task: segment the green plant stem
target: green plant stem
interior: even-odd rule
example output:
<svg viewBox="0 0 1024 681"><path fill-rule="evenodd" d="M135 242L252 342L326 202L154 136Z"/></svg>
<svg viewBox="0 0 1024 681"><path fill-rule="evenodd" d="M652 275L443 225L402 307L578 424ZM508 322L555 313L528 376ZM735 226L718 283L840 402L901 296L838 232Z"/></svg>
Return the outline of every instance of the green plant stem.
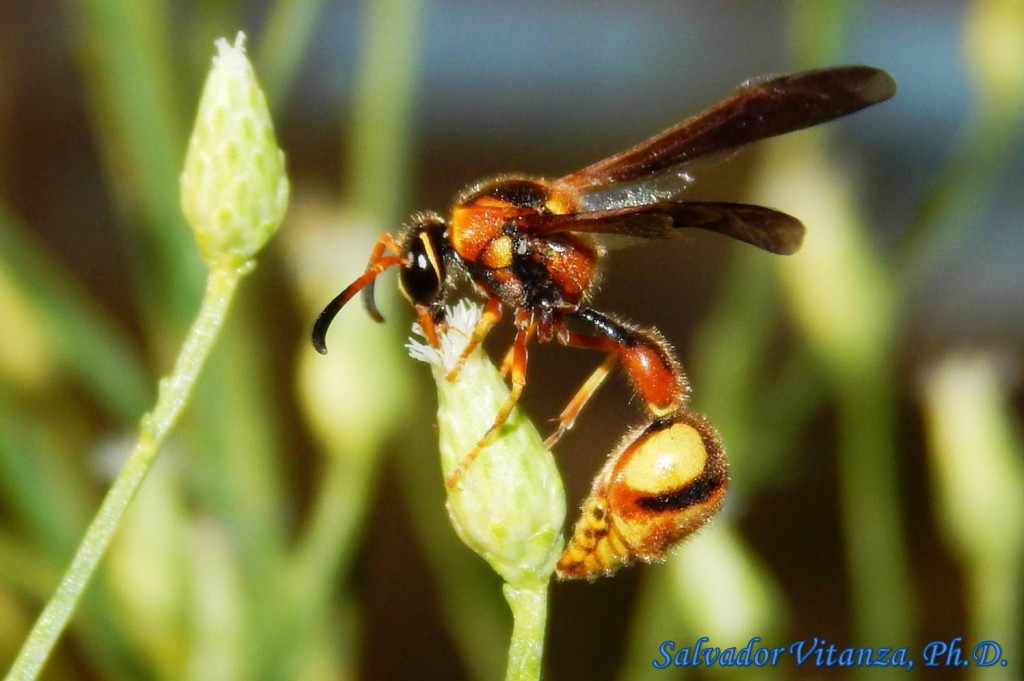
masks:
<svg viewBox="0 0 1024 681"><path fill-rule="evenodd" d="M506 681L535 681L540 679L547 611L547 582L534 586L520 587L504 584L503 591L513 613L513 631L509 649L509 656L506 677Z"/></svg>
<svg viewBox="0 0 1024 681"><path fill-rule="evenodd" d="M852 593L851 608L856 635L863 640L902 641L914 640L914 597L905 542L904 518L900 503L896 468L895 397L890 360L880 349L871 360L856 369L856 380L851 373L837 384L840 435L839 442L840 499ZM862 674L860 678L869 678L871 674Z"/></svg>
<svg viewBox="0 0 1024 681"><path fill-rule="evenodd" d="M136 445L103 501L60 584L36 622L7 677L7 681L28 681L37 677L75 609L97 567L155 459L159 449L187 402L192 388L223 323L232 297L239 281L253 266L249 261L240 266L224 265L211 269L201 309L185 341L172 374L161 381L156 405L151 412L143 416Z"/></svg>
<svg viewBox="0 0 1024 681"><path fill-rule="evenodd" d="M1022 560L1021 546L1019 542L1008 542L1006 554L997 555L976 555L969 565L965 566L965 577L967 600L967 641L981 642L997 636L996 640L1003 648L1004 659L1018 659L1024 639L1020 616L1022 597L1021 576ZM1011 666L1007 668L997 666L986 668L973 666L967 677L971 681L1000 681L1011 679L1016 675Z"/></svg>
<svg viewBox="0 0 1024 681"><path fill-rule="evenodd" d="M262 83L272 109L277 113L286 101L302 60L309 55L311 41L320 25L326 4L325 0L279 0L273 4L264 31L257 42L259 49L256 60Z"/></svg>
<svg viewBox="0 0 1024 681"><path fill-rule="evenodd" d="M408 202L410 165L408 152L413 132L412 118L416 110L415 102L422 29L425 13L422 0L375 0L366 4L367 17L363 28L366 46L361 56L353 97L353 124L350 140L346 140L348 168L345 190L348 206L358 214L374 216L382 225L396 224Z"/></svg>
<svg viewBox="0 0 1024 681"><path fill-rule="evenodd" d="M168 330L175 337L184 330L202 286L203 269L179 208L177 194L168 188L176 187L188 134L186 108L178 87L181 70L175 61L171 25L172 3L125 0L65 0L64 5L92 119L102 152L107 180L124 211L118 223L138 257L131 272L132 290L138 294L145 327L158 350L167 350L165 334Z"/></svg>
<svg viewBox="0 0 1024 681"><path fill-rule="evenodd" d="M27 225L18 220L5 204L0 203L0 265L39 316L53 344L53 348L41 348L36 352L51 352L83 385L108 414L126 424L136 418L151 398L148 374L144 364L125 334L76 283L68 273L47 256Z"/></svg>

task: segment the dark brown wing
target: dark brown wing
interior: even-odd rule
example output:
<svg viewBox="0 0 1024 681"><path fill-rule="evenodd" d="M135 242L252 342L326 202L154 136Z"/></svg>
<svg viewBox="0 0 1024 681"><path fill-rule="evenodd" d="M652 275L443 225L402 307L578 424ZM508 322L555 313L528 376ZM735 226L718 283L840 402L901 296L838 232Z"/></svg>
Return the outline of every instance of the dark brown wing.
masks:
<svg viewBox="0 0 1024 681"><path fill-rule="evenodd" d="M802 223L790 215L761 206L737 203L692 201L694 202L662 202L602 211L594 211L560 215L534 215L524 227L532 233L541 236L564 232L622 236L643 239L664 239L678 236L677 230L685 228L698 228L723 234L773 253L785 255L795 253L800 247L805 229Z"/></svg>
<svg viewBox="0 0 1024 681"><path fill-rule="evenodd" d="M748 81L722 102L634 147L565 176L560 180L582 191L645 177L707 156L729 151L753 142L830 121L891 98L896 93L896 83L886 71L864 66L845 66L810 71L766 79Z"/></svg>

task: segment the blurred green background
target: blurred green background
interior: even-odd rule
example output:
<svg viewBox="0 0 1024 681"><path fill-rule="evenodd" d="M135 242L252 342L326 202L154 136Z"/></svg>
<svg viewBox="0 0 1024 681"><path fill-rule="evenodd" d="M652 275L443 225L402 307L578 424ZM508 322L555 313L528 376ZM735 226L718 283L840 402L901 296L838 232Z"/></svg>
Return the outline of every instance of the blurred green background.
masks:
<svg viewBox="0 0 1024 681"><path fill-rule="evenodd" d="M597 306L658 327L678 349L693 384L693 405L719 427L732 463L731 499L718 519L663 566L639 567L594 584L558 584L552 591L545 667L550 679L743 678L876 678L879 670L799 665L787 657L776 668L654 669L663 640L740 647L757 635L769 647L822 638L840 647L907 646L919 677L1010 679L1024 675L1024 466L1021 437L1024 312L1024 4L1018 0L875 2L534 2L530 3L86 0L46 3L6 0L0 9L0 655L5 670L68 562L201 298L203 269L177 204L178 172L214 39L243 29L287 154L294 199L285 225L246 284L192 401L44 675L52 679L500 679L511 625L497 578L456 539L446 519L432 425L435 402L427 370L403 354L411 315L387 275L377 289L388 324L375 326L354 303L335 322L326 359L312 351L307 332L319 309L361 271L377 232L397 229L409 211L444 208L461 186L507 170L558 176L638 141L715 102L748 77L845 62L885 67L901 85L895 100L829 126L762 144L698 174L691 196L764 203L802 218L809 230L802 253L779 259L707 233L610 257ZM556 451L574 506L623 430L641 418L620 380L607 386ZM599 357L554 346L533 349L525 406L540 424L554 417ZM923 668L924 644L958 638L999 642L1007 667ZM510 339L506 327L489 341L496 355Z"/></svg>

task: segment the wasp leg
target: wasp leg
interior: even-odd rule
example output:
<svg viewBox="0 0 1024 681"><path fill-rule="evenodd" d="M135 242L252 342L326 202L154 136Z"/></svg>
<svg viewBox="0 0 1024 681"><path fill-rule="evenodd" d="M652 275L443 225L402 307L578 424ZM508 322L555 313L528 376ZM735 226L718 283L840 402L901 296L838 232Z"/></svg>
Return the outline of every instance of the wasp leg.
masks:
<svg viewBox="0 0 1024 681"><path fill-rule="evenodd" d="M580 412L602 384L615 365L618 357L614 349L607 354L606 359L597 368L584 383L558 417L559 424L556 430L544 441L544 445L549 449L554 446L561 437L572 428ZM581 345L571 342L574 334L570 334L569 345ZM583 336L589 340L605 340Z"/></svg>
<svg viewBox="0 0 1024 681"><path fill-rule="evenodd" d="M571 315L589 322L599 335L595 336L571 331L562 338L566 345L602 350L611 353L620 362L630 383L653 417L663 417L672 414L685 405L689 388L682 368L671 346L656 330L634 326L589 308L581 308ZM561 423L553 438L565 432L614 364L614 360L606 359L579 391L559 419Z"/></svg>
<svg viewBox="0 0 1024 681"><path fill-rule="evenodd" d="M514 343L509 348L504 357L500 365L499 373L504 379L509 373L514 356L514 350L515 346ZM534 338L537 328L536 320L531 320L530 324L527 330L527 344Z"/></svg>
<svg viewBox="0 0 1024 681"><path fill-rule="evenodd" d="M430 306L422 305L415 305L414 309L417 316L417 319L424 336L432 348L440 348L440 342L437 330L437 323L435 322L433 312Z"/></svg>
<svg viewBox="0 0 1024 681"><path fill-rule="evenodd" d="M456 487L461 477L489 442L505 423L520 398L526 383L526 372L528 359L527 348L530 335L526 317L529 311L517 311L517 330L511 351L513 356L510 367L511 377L510 394L495 416L494 422L486 432L463 458L455 469L445 480L446 486L451 489Z"/></svg>
<svg viewBox="0 0 1024 681"><path fill-rule="evenodd" d="M447 373L445 378L449 381L454 381L457 377L470 353L479 346L493 327L502 318L501 300L496 297L490 297L486 303L481 317L451 370Z"/></svg>

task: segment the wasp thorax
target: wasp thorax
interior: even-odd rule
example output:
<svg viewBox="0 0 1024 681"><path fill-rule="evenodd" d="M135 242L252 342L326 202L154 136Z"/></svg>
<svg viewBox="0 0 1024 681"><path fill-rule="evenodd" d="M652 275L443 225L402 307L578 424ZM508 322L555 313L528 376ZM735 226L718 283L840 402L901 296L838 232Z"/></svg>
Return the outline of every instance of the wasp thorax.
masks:
<svg viewBox="0 0 1024 681"><path fill-rule="evenodd" d="M674 545L693 532L714 515L724 498L727 482L727 466L717 434L700 415L681 410L667 418L655 420L625 442L603 468L583 506L583 513L570 542L558 565L558 575L563 578L592 578L612 574L622 566L640 560L647 562L663 560Z"/></svg>

